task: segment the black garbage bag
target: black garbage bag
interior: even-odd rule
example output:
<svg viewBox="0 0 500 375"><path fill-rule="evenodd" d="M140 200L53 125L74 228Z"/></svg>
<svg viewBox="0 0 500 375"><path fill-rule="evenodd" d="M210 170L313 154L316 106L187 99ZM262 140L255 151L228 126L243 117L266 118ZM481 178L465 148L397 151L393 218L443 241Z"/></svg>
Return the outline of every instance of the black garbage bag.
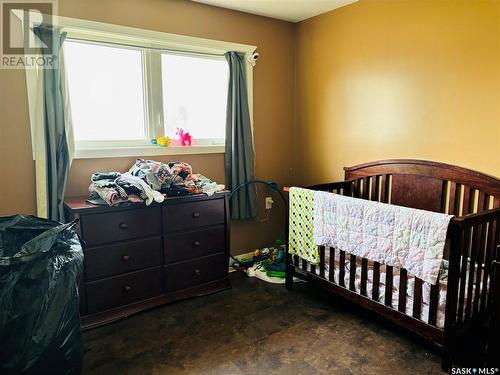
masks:
<svg viewBox="0 0 500 375"><path fill-rule="evenodd" d="M0 218L0 374L80 374L82 357L82 347L80 326L78 289L83 267L83 254L81 244L74 228L75 223L63 224L31 216L16 215Z"/></svg>

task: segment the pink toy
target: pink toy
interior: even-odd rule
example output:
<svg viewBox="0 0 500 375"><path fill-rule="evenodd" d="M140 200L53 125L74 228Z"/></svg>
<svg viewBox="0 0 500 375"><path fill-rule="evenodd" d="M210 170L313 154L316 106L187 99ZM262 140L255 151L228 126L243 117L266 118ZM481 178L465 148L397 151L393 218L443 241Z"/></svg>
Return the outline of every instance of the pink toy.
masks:
<svg viewBox="0 0 500 375"><path fill-rule="evenodd" d="M185 132L182 128L177 128L176 134L178 135L178 139L182 146L191 146L192 142L192 138L189 132Z"/></svg>

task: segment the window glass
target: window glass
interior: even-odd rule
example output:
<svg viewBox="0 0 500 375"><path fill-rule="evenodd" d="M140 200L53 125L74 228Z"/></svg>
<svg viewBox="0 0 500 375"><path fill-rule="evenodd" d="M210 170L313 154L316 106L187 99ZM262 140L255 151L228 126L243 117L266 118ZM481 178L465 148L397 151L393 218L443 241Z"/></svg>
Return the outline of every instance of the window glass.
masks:
<svg viewBox="0 0 500 375"><path fill-rule="evenodd" d="M190 133L194 140L212 139L216 143L223 143L225 132L227 97L229 72L227 63L224 57L207 57L195 55L168 53L161 53L161 64L164 124L166 136L175 137L176 128L181 128Z"/></svg>
<svg viewBox="0 0 500 375"><path fill-rule="evenodd" d="M142 51L138 49L109 45L67 40L64 44L64 53L75 141L131 140L145 140L146 136L142 57Z"/></svg>

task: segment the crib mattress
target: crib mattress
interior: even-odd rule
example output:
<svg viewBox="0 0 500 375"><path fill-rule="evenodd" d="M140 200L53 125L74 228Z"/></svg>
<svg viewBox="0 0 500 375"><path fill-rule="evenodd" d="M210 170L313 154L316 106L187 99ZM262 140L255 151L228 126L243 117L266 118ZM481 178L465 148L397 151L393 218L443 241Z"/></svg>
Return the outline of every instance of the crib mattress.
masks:
<svg viewBox="0 0 500 375"><path fill-rule="evenodd" d="M439 292L436 325L439 329L444 327L446 300L447 282L447 277L446 272L442 272L439 281ZM422 282L422 298L421 313L419 319L428 323L431 287L430 283ZM413 297L414 293L415 277L408 273L407 278L406 309L405 314L413 317ZM392 307L398 310L399 300L399 287L400 279L399 270L394 267L393 274L392 301ZM385 265L380 265L379 292L379 296L378 301L384 304L385 298L386 278ZM368 296L372 296L373 278L373 262L368 262L367 283L366 287ZM347 253L344 266L345 271L344 280L344 285L348 286L350 282L350 259ZM361 263L358 263L356 269L355 289L357 293L361 293ZM335 252L334 271L334 280L338 285L340 264L339 252ZM330 266L330 251L327 247L325 250L325 278L329 280ZM470 297L474 301L475 289L475 285ZM466 290L464 305L465 306L469 297ZM317 267L315 273L320 274Z"/></svg>

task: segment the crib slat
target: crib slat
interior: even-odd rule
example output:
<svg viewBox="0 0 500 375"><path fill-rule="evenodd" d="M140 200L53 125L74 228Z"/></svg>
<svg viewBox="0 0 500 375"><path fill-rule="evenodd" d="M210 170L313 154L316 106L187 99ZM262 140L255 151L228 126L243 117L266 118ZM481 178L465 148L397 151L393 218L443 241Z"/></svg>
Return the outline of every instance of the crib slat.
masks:
<svg viewBox="0 0 500 375"><path fill-rule="evenodd" d="M349 288L351 291L355 291L356 268L356 256L352 254L350 254L350 273L349 284Z"/></svg>
<svg viewBox="0 0 500 375"><path fill-rule="evenodd" d="M381 202L386 203L388 203L389 197L389 187L390 189L389 182L389 175L382 175L381 178Z"/></svg>
<svg viewBox="0 0 500 375"><path fill-rule="evenodd" d="M487 244L487 225L481 225L480 237L479 242L479 247L477 250L478 255L477 262L476 282L475 287L474 297L473 316L477 315L479 311L479 304L481 293L481 283L482 273L485 272L485 258L486 256L485 251L485 247ZM484 196L483 201L484 203Z"/></svg>
<svg viewBox="0 0 500 375"><path fill-rule="evenodd" d="M459 200L457 199L459 195L455 194L457 193L457 184L453 182L449 182L450 186L449 198L448 209L448 214L453 215L455 215L455 212L458 212L457 205L459 208Z"/></svg>
<svg viewBox="0 0 500 375"><path fill-rule="evenodd" d="M367 177L363 179L363 199L364 199L368 200L370 196L370 177Z"/></svg>
<svg viewBox="0 0 500 375"><path fill-rule="evenodd" d="M440 212L442 213L446 213L447 207L448 185L449 187L450 182L446 180L443 180L442 183L441 193L440 208Z"/></svg>
<svg viewBox="0 0 500 375"><path fill-rule="evenodd" d="M389 185L387 181L388 178L386 174L380 176L380 202L387 203L387 195L388 185Z"/></svg>
<svg viewBox="0 0 500 375"><path fill-rule="evenodd" d="M438 280L436 284L435 285L431 285L430 291L429 312L428 323L431 325L436 326L437 321L437 317L438 305L439 301L440 275L438 275Z"/></svg>
<svg viewBox="0 0 500 375"><path fill-rule="evenodd" d="M360 291L363 296L367 296L367 285L368 265L368 259L364 258L362 258L361 271L361 282Z"/></svg>
<svg viewBox="0 0 500 375"><path fill-rule="evenodd" d="M463 200L461 216L468 214L470 209L469 201L470 197L470 187L465 185L461 185L461 190L463 193Z"/></svg>
<svg viewBox="0 0 500 375"><path fill-rule="evenodd" d="M375 185L373 191L372 200L376 201L380 201L381 183L381 177L383 176L378 175L376 176L374 176L374 180L373 180Z"/></svg>
<svg viewBox="0 0 500 375"><path fill-rule="evenodd" d="M373 275L372 296L372 300L376 301L378 302L380 297L379 296L380 273L380 263L378 262L374 262L373 267Z"/></svg>
<svg viewBox="0 0 500 375"><path fill-rule="evenodd" d="M385 291L385 305L391 307L392 307L392 299L393 279L393 267L391 266L386 266L386 270Z"/></svg>
<svg viewBox="0 0 500 375"><path fill-rule="evenodd" d="M339 250L339 256L340 260L339 265L339 285L345 287L345 253L343 250Z"/></svg>
<svg viewBox="0 0 500 375"><path fill-rule="evenodd" d="M319 276L322 278L326 277L325 276L325 248L324 246L320 246L320 253L319 272Z"/></svg>
<svg viewBox="0 0 500 375"><path fill-rule="evenodd" d="M334 282L335 282L335 248L330 247L329 264L329 281Z"/></svg>
<svg viewBox="0 0 500 375"><path fill-rule="evenodd" d="M303 271L307 271L307 261L305 259L301 259L301 267Z"/></svg>
<svg viewBox="0 0 500 375"><path fill-rule="evenodd" d="M472 227L469 227L464 230L465 241L462 241L463 245L463 249L461 249L462 258L462 262L460 270L460 284L459 293L458 314L458 318L461 323L464 318L463 316L464 312L465 294L466 284L467 270L467 266L469 253L469 249L472 233Z"/></svg>
<svg viewBox="0 0 500 375"><path fill-rule="evenodd" d="M492 262L495 250L495 241L496 221L490 220L488 228L488 241L486 245L485 268L483 275L481 299L481 307L485 308L487 298L488 290L488 280L491 270L491 262Z"/></svg>
<svg viewBox="0 0 500 375"><path fill-rule="evenodd" d="M311 263L310 266L310 272L314 274L316 274L316 265ZM319 248L321 247L317 246L317 250L319 254Z"/></svg>
<svg viewBox="0 0 500 375"><path fill-rule="evenodd" d="M406 269L400 269L400 275L399 292L398 311L405 313L406 312L407 294L407 273Z"/></svg>
<svg viewBox="0 0 500 375"><path fill-rule="evenodd" d="M299 266L299 257L296 255L294 255L293 258L294 266L297 267Z"/></svg>
<svg viewBox="0 0 500 375"><path fill-rule="evenodd" d="M413 314L412 314L414 318L421 319L422 299L422 280L418 278L415 277L414 287L413 308Z"/></svg>
<svg viewBox="0 0 500 375"><path fill-rule="evenodd" d="M487 204L485 201L485 194L483 191L479 191L478 195L478 199L477 212L480 213L484 211L485 207L487 208Z"/></svg>
<svg viewBox="0 0 500 375"><path fill-rule="evenodd" d="M353 197L357 197L358 186L358 182L357 180L353 180L351 184L351 190L349 196Z"/></svg>
<svg viewBox="0 0 500 375"><path fill-rule="evenodd" d="M354 180L353 183L352 196L356 198L359 198L361 194L361 190L360 192L361 186L360 187L361 183L360 184L361 179L356 179L358 180Z"/></svg>
<svg viewBox="0 0 500 375"><path fill-rule="evenodd" d="M467 295L467 301L465 309L465 319L468 320L471 316L472 307L473 303L473 295L474 279L476 268L476 261L478 253L479 248L480 234L481 230L480 226L477 225L473 227L470 256L468 276Z"/></svg>
<svg viewBox="0 0 500 375"><path fill-rule="evenodd" d="M493 200L493 204L492 208L500 208L500 196L495 196Z"/></svg>
<svg viewBox="0 0 500 375"><path fill-rule="evenodd" d="M468 189L468 193L467 206L464 202L464 210L466 206L467 207L467 214L473 213L474 211L475 190L469 187L468 187L466 187L466 192ZM465 198L465 194L464 192L464 196Z"/></svg>

